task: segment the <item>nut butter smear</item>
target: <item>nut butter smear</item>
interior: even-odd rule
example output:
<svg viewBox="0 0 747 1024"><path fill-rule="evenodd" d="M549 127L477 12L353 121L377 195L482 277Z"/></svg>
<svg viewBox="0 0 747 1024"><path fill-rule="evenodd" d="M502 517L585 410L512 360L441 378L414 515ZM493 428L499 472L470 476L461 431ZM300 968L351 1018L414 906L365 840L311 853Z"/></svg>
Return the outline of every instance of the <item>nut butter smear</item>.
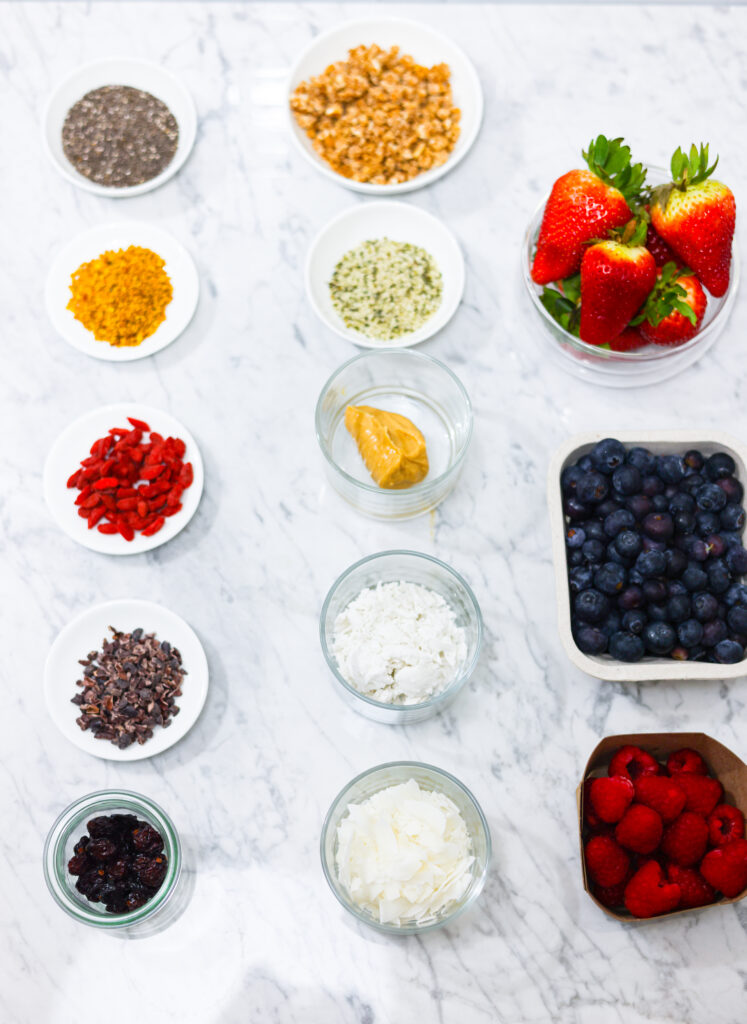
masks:
<svg viewBox="0 0 747 1024"><path fill-rule="evenodd" d="M384 489L404 489L419 483L427 475L429 466L424 435L409 419L401 415L367 406L348 406L345 413L345 425L358 446L359 452L376 484Z"/></svg>

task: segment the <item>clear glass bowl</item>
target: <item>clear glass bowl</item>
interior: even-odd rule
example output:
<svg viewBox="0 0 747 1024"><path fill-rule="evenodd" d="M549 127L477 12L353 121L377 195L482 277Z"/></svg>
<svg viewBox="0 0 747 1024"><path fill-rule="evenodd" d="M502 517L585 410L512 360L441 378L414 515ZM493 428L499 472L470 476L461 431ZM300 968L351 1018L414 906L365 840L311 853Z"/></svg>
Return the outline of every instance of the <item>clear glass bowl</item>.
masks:
<svg viewBox="0 0 747 1024"><path fill-rule="evenodd" d="M473 418L469 397L461 382L444 364L423 353L401 349L385 349L360 354L339 367L324 386L317 402L315 420L317 439L324 457L328 479L335 491L361 513L378 519L401 520L424 514L439 505L456 485L471 438ZM410 488L395 490L382 489L374 483L344 422L345 409L351 405L367 405L408 416L425 436L430 468L424 480Z"/></svg>
<svg viewBox="0 0 747 1024"><path fill-rule="evenodd" d="M532 311L530 321L534 333L545 345L545 350L563 369L577 377L602 386L619 387L632 387L656 383L674 376L694 363L714 344L726 325L736 298L740 277L739 255L735 242L733 248L730 284L725 296L716 299L707 292L708 303L701 329L691 340L676 348L652 345L630 352L615 352L586 343L566 331L551 317L540 301L541 287L534 283L530 273L534 250L544 211L547 195L535 212L525 233L522 251L522 278ZM666 169L648 166L648 181L655 185L670 180Z"/></svg>
<svg viewBox="0 0 747 1024"><path fill-rule="evenodd" d="M148 798L128 790L103 790L81 797L62 812L50 830L45 843L43 858L45 880L54 899L62 909L78 922L104 929L119 929L153 923L153 919L165 917L165 908L172 903L172 898L181 874L182 862L180 839L171 820L161 808ZM159 832L163 839L168 866L164 881L154 897L140 908L123 914L113 914L106 911L103 904L90 902L75 889L76 878L68 872L67 864L73 853L73 848L81 836L86 834L86 822L97 815L116 813L133 814L144 820Z"/></svg>
<svg viewBox="0 0 747 1024"><path fill-rule="evenodd" d="M412 724L431 717L451 704L473 672L478 662L482 641L482 618L478 602L465 580L447 564L429 555L407 550L392 550L371 555L350 566L333 584L324 602L320 617L320 641L326 662L339 685L336 689L352 709L370 719L387 724ZM360 692L341 675L333 651L334 624L337 617L360 592L379 583L405 581L425 586L441 595L454 611L458 625L464 629L467 650L463 661L454 678L445 689L421 703L404 705L377 701Z"/></svg>
<svg viewBox="0 0 747 1024"><path fill-rule="evenodd" d="M320 846L322 866L326 880L341 905L359 921L381 932L392 935L420 934L451 923L477 900L485 884L492 851L489 827L481 808L474 796L462 783L449 773L424 763L403 761L383 764L365 771L352 780L336 797L323 823ZM351 901L346 891L338 880L336 865L338 825L346 815L349 804L362 802L380 790L406 781L413 778L421 788L445 794L454 802L463 818L472 841L473 862L470 882L461 900L445 908L437 919L426 924L408 923L400 925L384 924Z"/></svg>

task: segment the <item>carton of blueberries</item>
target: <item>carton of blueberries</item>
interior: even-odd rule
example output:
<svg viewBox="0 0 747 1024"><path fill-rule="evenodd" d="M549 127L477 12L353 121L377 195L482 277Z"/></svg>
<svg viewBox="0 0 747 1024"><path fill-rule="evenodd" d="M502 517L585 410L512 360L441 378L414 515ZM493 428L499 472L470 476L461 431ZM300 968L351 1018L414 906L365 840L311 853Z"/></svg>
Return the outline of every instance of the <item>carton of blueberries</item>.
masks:
<svg viewBox="0 0 747 1024"><path fill-rule="evenodd" d="M747 551L743 545L745 524L744 483L747 478L747 451L726 434L673 431L622 433L610 438L597 433L577 437L564 444L551 460L548 489L561 640L570 659L583 671L604 680L725 679L747 674Z"/></svg>
<svg viewBox="0 0 747 1024"><path fill-rule="evenodd" d="M659 919L713 906L740 902L747 894L747 840L744 836L747 801L747 766L727 747L703 733L620 734L602 739L590 756L576 794L577 799L583 887L599 908L619 922Z"/></svg>

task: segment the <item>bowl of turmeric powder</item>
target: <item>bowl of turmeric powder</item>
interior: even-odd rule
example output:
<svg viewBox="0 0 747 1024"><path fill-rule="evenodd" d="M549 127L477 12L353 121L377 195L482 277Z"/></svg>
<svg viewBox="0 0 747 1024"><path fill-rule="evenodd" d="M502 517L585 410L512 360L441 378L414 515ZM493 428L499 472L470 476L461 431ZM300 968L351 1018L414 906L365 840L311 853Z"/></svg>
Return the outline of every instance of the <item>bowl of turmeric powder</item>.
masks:
<svg viewBox="0 0 747 1024"><path fill-rule="evenodd" d="M444 364L430 356L408 349L388 349L364 352L342 365L323 386L316 408L316 433L330 485L341 497L360 512L377 519L402 520L423 514L441 504L457 483L471 439L473 423L471 403L462 382Z"/></svg>

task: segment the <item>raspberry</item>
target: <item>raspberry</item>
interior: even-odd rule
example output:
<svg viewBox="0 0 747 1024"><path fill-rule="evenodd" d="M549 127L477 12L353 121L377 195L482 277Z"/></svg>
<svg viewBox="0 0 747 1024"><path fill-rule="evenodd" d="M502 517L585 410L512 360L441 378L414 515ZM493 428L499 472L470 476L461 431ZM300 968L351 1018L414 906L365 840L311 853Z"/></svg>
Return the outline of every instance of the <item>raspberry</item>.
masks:
<svg viewBox="0 0 747 1024"><path fill-rule="evenodd" d="M705 880L728 899L738 896L747 886L747 840L737 839L724 846L710 851L703 859L700 866L700 871Z"/></svg>
<svg viewBox="0 0 747 1024"><path fill-rule="evenodd" d="M744 838L745 825L744 816L740 810L728 804L722 804L716 807L708 819L709 837L710 843L716 847L724 846L736 839Z"/></svg>
<svg viewBox="0 0 747 1024"><path fill-rule="evenodd" d="M633 800L634 792L633 784L630 779L622 776L602 777L593 779L589 792L592 809L601 821L609 823L614 823L619 821Z"/></svg>
<svg viewBox="0 0 747 1024"><path fill-rule="evenodd" d="M703 906L714 902L716 898L716 891L703 878L695 868L685 868L673 863L669 863L666 870L669 881L680 886L680 909L688 909Z"/></svg>
<svg viewBox="0 0 747 1024"><path fill-rule="evenodd" d="M641 918L646 918L670 912L678 906L680 898L680 886L669 882L663 876L661 865L656 860L649 860L635 873L626 886L624 896L625 906L632 915Z"/></svg>
<svg viewBox="0 0 747 1024"><path fill-rule="evenodd" d="M686 797L684 790L679 786L676 780L663 776L643 775L634 781L635 799L639 802L658 812L664 824L671 823L679 816L684 808Z"/></svg>
<svg viewBox="0 0 747 1024"><path fill-rule="evenodd" d="M693 812L685 811L665 830L661 845L661 852L673 862L682 867L690 867L698 863L704 855L707 846L709 829L704 817Z"/></svg>
<svg viewBox="0 0 747 1024"><path fill-rule="evenodd" d="M626 874L625 880L614 886L604 887L594 886L592 892L598 901L610 909L618 909L624 905L624 894L627 883L628 877Z"/></svg>
<svg viewBox="0 0 747 1024"><path fill-rule="evenodd" d="M641 804L633 804L628 809L618 824L615 833L617 841L624 847L637 853L646 854L651 853L657 848L662 837L663 830L662 821L658 813L652 809Z"/></svg>
<svg viewBox="0 0 747 1024"><path fill-rule="evenodd" d="M586 867L594 882L602 888L617 886L628 877L630 865L630 859L628 855L611 836L595 836L588 841L585 848Z"/></svg>
<svg viewBox="0 0 747 1024"><path fill-rule="evenodd" d="M657 762L651 755L634 745L626 745L619 749L611 759L608 771L609 776L616 776L621 775L633 780L642 775L657 775L661 771Z"/></svg>
<svg viewBox="0 0 747 1024"><path fill-rule="evenodd" d="M670 775L680 773L704 775L708 775L708 770L705 762L701 755L696 751L690 748L683 748L672 753L667 760L666 768Z"/></svg>
<svg viewBox="0 0 747 1024"><path fill-rule="evenodd" d="M685 810L694 812L707 817L712 813L723 795L723 787L718 780L697 774L681 773L676 776L676 780L686 794Z"/></svg>

